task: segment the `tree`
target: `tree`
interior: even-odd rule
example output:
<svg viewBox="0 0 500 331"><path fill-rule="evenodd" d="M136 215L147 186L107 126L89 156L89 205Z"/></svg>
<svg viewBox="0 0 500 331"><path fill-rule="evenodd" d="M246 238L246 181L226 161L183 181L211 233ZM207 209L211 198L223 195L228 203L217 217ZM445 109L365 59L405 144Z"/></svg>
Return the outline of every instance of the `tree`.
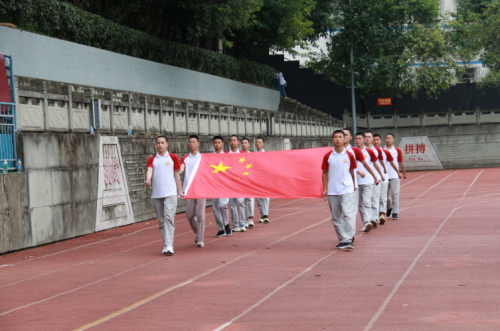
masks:
<svg viewBox="0 0 500 331"><path fill-rule="evenodd" d="M457 14L465 18L468 16L468 13L479 14L483 14L483 13L487 6L488 5L493 1L491 0L459 0L458 3L457 10Z"/></svg>
<svg viewBox="0 0 500 331"><path fill-rule="evenodd" d="M483 25L482 42L484 49L481 59L484 66L489 68L490 70L482 80L480 85L481 87L490 86L500 86L500 0L494 0L488 5L487 5L483 15Z"/></svg>
<svg viewBox="0 0 500 331"><path fill-rule="evenodd" d="M234 29L234 36L228 36L228 40L233 43L234 47L232 51L235 57L239 58L243 57L251 59L262 54L267 54L270 50L297 53L292 49L296 46L305 46L307 37L313 34L313 23L309 19L309 15L313 10L316 2L312 0L264 0L264 4L260 10L256 13L251 25L238 29Z"/></svg>
<svg viewBox="0 0 500 331"><path fill-rule="evenodd" d="M483 42L481 37L483 33L483 25L481 21L481 15L470 11L465 14L467 15L460 14L452 16L454 18L446 23L446 30L445 28L446 39L454 59L459 61L461 65L461 70L456 70L456 77L457 79L466 83L469 91L469 109L473 109L473 104L472 83L474 78L466 76L463 76L463 71L467 72L467 69L471 69L473 65L473 61L477 61L482 54L483 46Z"/></svg>
<svg viewBox="0 0 500 331"><path fill-rule="evenodd" d="M401 61L408 46L411 27L418 22L431 25L438 16L439 12L438 3L433 0L389 0L385 1L369 0L340 0L335 7L334 18L335 32L332 43L328 44L328 52L317 56L307 65L317 72L323 73L327 79L331 79L340 86L351 86L351 69L350 50L352 45L354 56L353 67L355 74L355 85L361 100L361 108L365 111L364 100L365 96L379 92L389 93L394 99L401 95L401 83L408 69L408 64ZM397 106L393 101L393 107Z"/></svg>
<svg viewBox="0 0 500 331"><path fill-rule="evenodd" d="M433 98L437 98L441 91L449 88L455 76L454 72L461 70L456 64L451 54L444 32L440 25L426 25L414 24L408 36L408 47L405 51L400 62L401 66L407 68L406 72L401 83L403 90L408 93L412 93L413 97L416 98L418 92L423 89L427 99Z"/></svg>
<svg viewBox="0 0 500 331"><path fill-rule="evenodd" d="M252 24L254 13L258 11L263 4L263 0L70 0L75 6L110 19L117 23L142 31L162 39L177 41L197 47L207 48L210 40L214 44L221 38L229 47L231 44L226 37L232 35L234 29L243 29ZM215 48L215 44L211 48Z"/></svg>

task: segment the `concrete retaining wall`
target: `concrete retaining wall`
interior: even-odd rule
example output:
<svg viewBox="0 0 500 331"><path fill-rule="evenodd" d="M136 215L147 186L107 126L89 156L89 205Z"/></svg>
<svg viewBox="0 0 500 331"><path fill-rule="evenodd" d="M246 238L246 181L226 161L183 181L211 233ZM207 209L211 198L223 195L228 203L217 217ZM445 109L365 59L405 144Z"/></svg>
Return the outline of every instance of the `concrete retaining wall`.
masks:
<svg viewBox="0 0 500 331"><path fill-rule="evenodd" d="M445 169L460 168L489 167L496 167L500 166L500 132L500 124L483 124L481 125L468 125L437 127L423 127L380 129L372 129L373 133L378 133L384 136L389 132L394 134L395 138L395 145L398 146L402 137L428 136L442 164Z"/></svg>
<svg viewBox="0 0 500 331"><path fill-rule="evenodd" d="M18 135L19 147L19 155L24 165L24 172L0 175L0 253L11 251L57 241L95 232L99 166L99 135L39 133L23 133ZM118 136L135 222L157 218L151 203L151 190L144 186L147 159L155 153L155 135L129 136ZM328 146L331 140L327 138L307 138L265 137L267 151L289 148L307 148ZM170 135L169 140L169 151L181 157L189 153L186 136ZM213 153L212 136L202 136L200 150L204 153ZM185 201L179 200L177 212L185 212ZM249 138L253 144L255 136ZM228 142L229 136L223 137ZM226 143L225 150L230 146Z"/></svg>
<svg viewBox="0 0 500 331"><path fill-rule="evenodd" d="M235 105L245 107L276 111L279 105L279 95L277 91L198 72L157 63L79 44L0 26L0 53L8 54L13 56L15 75L25 77L62 82L69 84L85 85L108 89L118 89L131 92L153 94L159 96Z"/></svg>

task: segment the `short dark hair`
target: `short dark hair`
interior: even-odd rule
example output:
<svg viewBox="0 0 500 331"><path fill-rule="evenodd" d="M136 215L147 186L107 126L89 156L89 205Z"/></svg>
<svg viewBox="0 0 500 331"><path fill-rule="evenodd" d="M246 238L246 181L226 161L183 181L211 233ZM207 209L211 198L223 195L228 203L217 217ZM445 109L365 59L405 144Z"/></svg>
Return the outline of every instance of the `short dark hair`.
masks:
<svg viewBox="0 0 500 331"><path fill-rule="evenodd" d="M335 130L332 135L332 139L336 133L341 133L345 138L345 133L341 130Z"/></svg>
<svg viewBox="0 0 500 331"><path fill-rule="evenodd" d="M231 135L229 139L233 138L231 137L236 137L237 140L239 140L239 139L237 135Z"/></svg>
<svg viewBox="0 0 500 331"><path fill-rule="evenodd" d="M394 140L394 135L392 133L388 133L384 136L387 137L389 135L393 137Z"/></svg>
<svg viewBox="0 0 500 331"><path fill-rule="evenodd" d="M381 140L381 135L379 134L374 134L373 137L376 138L374 137L379 137Z"/></svg>
<svg viewBox="0 0 500 331"><path fill-rule="evenodd" d="M364 133L362 132L357 132L355 136L363 136L364 139Z"/></svg>
<svg viewBox="0 0 500 331"><path fill-rule="evenodd" d="M367 134L371 134L373 138L373 132L371 131L365 131L364 134L366 135Z"/></svg>
<svg viewBox="0 0 500 331"><path fill-rule="evenodd" d="M352 130L349 128L345 128L343 129L342 130L342 131L347 130L351 136L352 134Z"/></svg>
<svg viewBox="0 0 500 331"><path fill-rule="evenodd" d="M218 139L222 141L223 142L224 142L223 137L219 135L213 137L213 142Z"/></svg>
<svg viewBox="0 0 500 331"><path fill-rule="evenodd" d="M193 138L197 140L199 143L200 139L199 136L194 134L192 135L190 135L188 139L188 140Z"/></svg>
<svg viewBox="0 0 500 331"><path fill-rule="evenodd" d="M264 138L260 136L256 138L255 141L260 139L261 140L264 142L265 142Z"/></svg>
<svg viewBox="0 0 500 331"><path fill-rule="evenodd" d="M247 140L249 144L250 142L249 138L245 137L244 136L241 140L242 143L244 140Z"/></svg>
<svg viewBox="0 0 500 331"><path fill-rule="evenodd" d="M156 138L156 143L159 138L164 138L168 144L168 138L166 136L162 135L158 135Z"/></svg>

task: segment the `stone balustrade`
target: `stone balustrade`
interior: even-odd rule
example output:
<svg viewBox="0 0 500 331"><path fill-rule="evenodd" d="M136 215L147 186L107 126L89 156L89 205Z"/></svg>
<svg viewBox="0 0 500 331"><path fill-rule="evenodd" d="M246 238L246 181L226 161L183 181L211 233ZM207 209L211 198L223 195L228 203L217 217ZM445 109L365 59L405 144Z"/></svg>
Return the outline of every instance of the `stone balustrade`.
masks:
<svg viewBox="0 0 500 331"><path fill-rule="evenodd" d="M248 109L241 107L189 100L182 100L128 92L65 84L49 81L38 81L28 78L16 77L18 113L18 127L20 131L74 133L89 133L92 122L92 100L100 99L102 126L93 130L102 134L126 134L130 124L133 135L150 134L187 135L192 134L205 135L274 136L299 137L329 137L335 129L339 129L341 122L325 115L305 113Z"/></svg>
<svg viewBox="0 0 500 331"><path fill-rule="evenodd" d="M482 110L478 109L474 111L454 112L450 110L447 112L429 113L413 114L397 114L371 115L369 111L367 115L357 115L357 127L363 129L395 128L416 127L446 126L467 125L493 124L500 123L500 110ZM352 126L352 116L345 109L343 119L344 126L348 127Z"/></svg>

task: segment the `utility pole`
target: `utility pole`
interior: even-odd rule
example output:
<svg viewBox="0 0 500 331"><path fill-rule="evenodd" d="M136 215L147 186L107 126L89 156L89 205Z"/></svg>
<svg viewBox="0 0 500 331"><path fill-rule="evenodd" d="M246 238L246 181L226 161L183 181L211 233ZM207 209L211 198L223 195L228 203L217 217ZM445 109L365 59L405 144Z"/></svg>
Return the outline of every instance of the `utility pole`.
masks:
<svg viewBox="0 0 500 331"><path fill-rule="evenodd" d="M356 125L357 127L356 118L356 111L355 92L354 81L353 60L353 55L352 36L351 39L350 59L351 63L351 84L352 104L352 113L353 129L352 131L354 136L356 133ZM352 6L351 1L353 0L349 0L349 5Z"/></svg>

